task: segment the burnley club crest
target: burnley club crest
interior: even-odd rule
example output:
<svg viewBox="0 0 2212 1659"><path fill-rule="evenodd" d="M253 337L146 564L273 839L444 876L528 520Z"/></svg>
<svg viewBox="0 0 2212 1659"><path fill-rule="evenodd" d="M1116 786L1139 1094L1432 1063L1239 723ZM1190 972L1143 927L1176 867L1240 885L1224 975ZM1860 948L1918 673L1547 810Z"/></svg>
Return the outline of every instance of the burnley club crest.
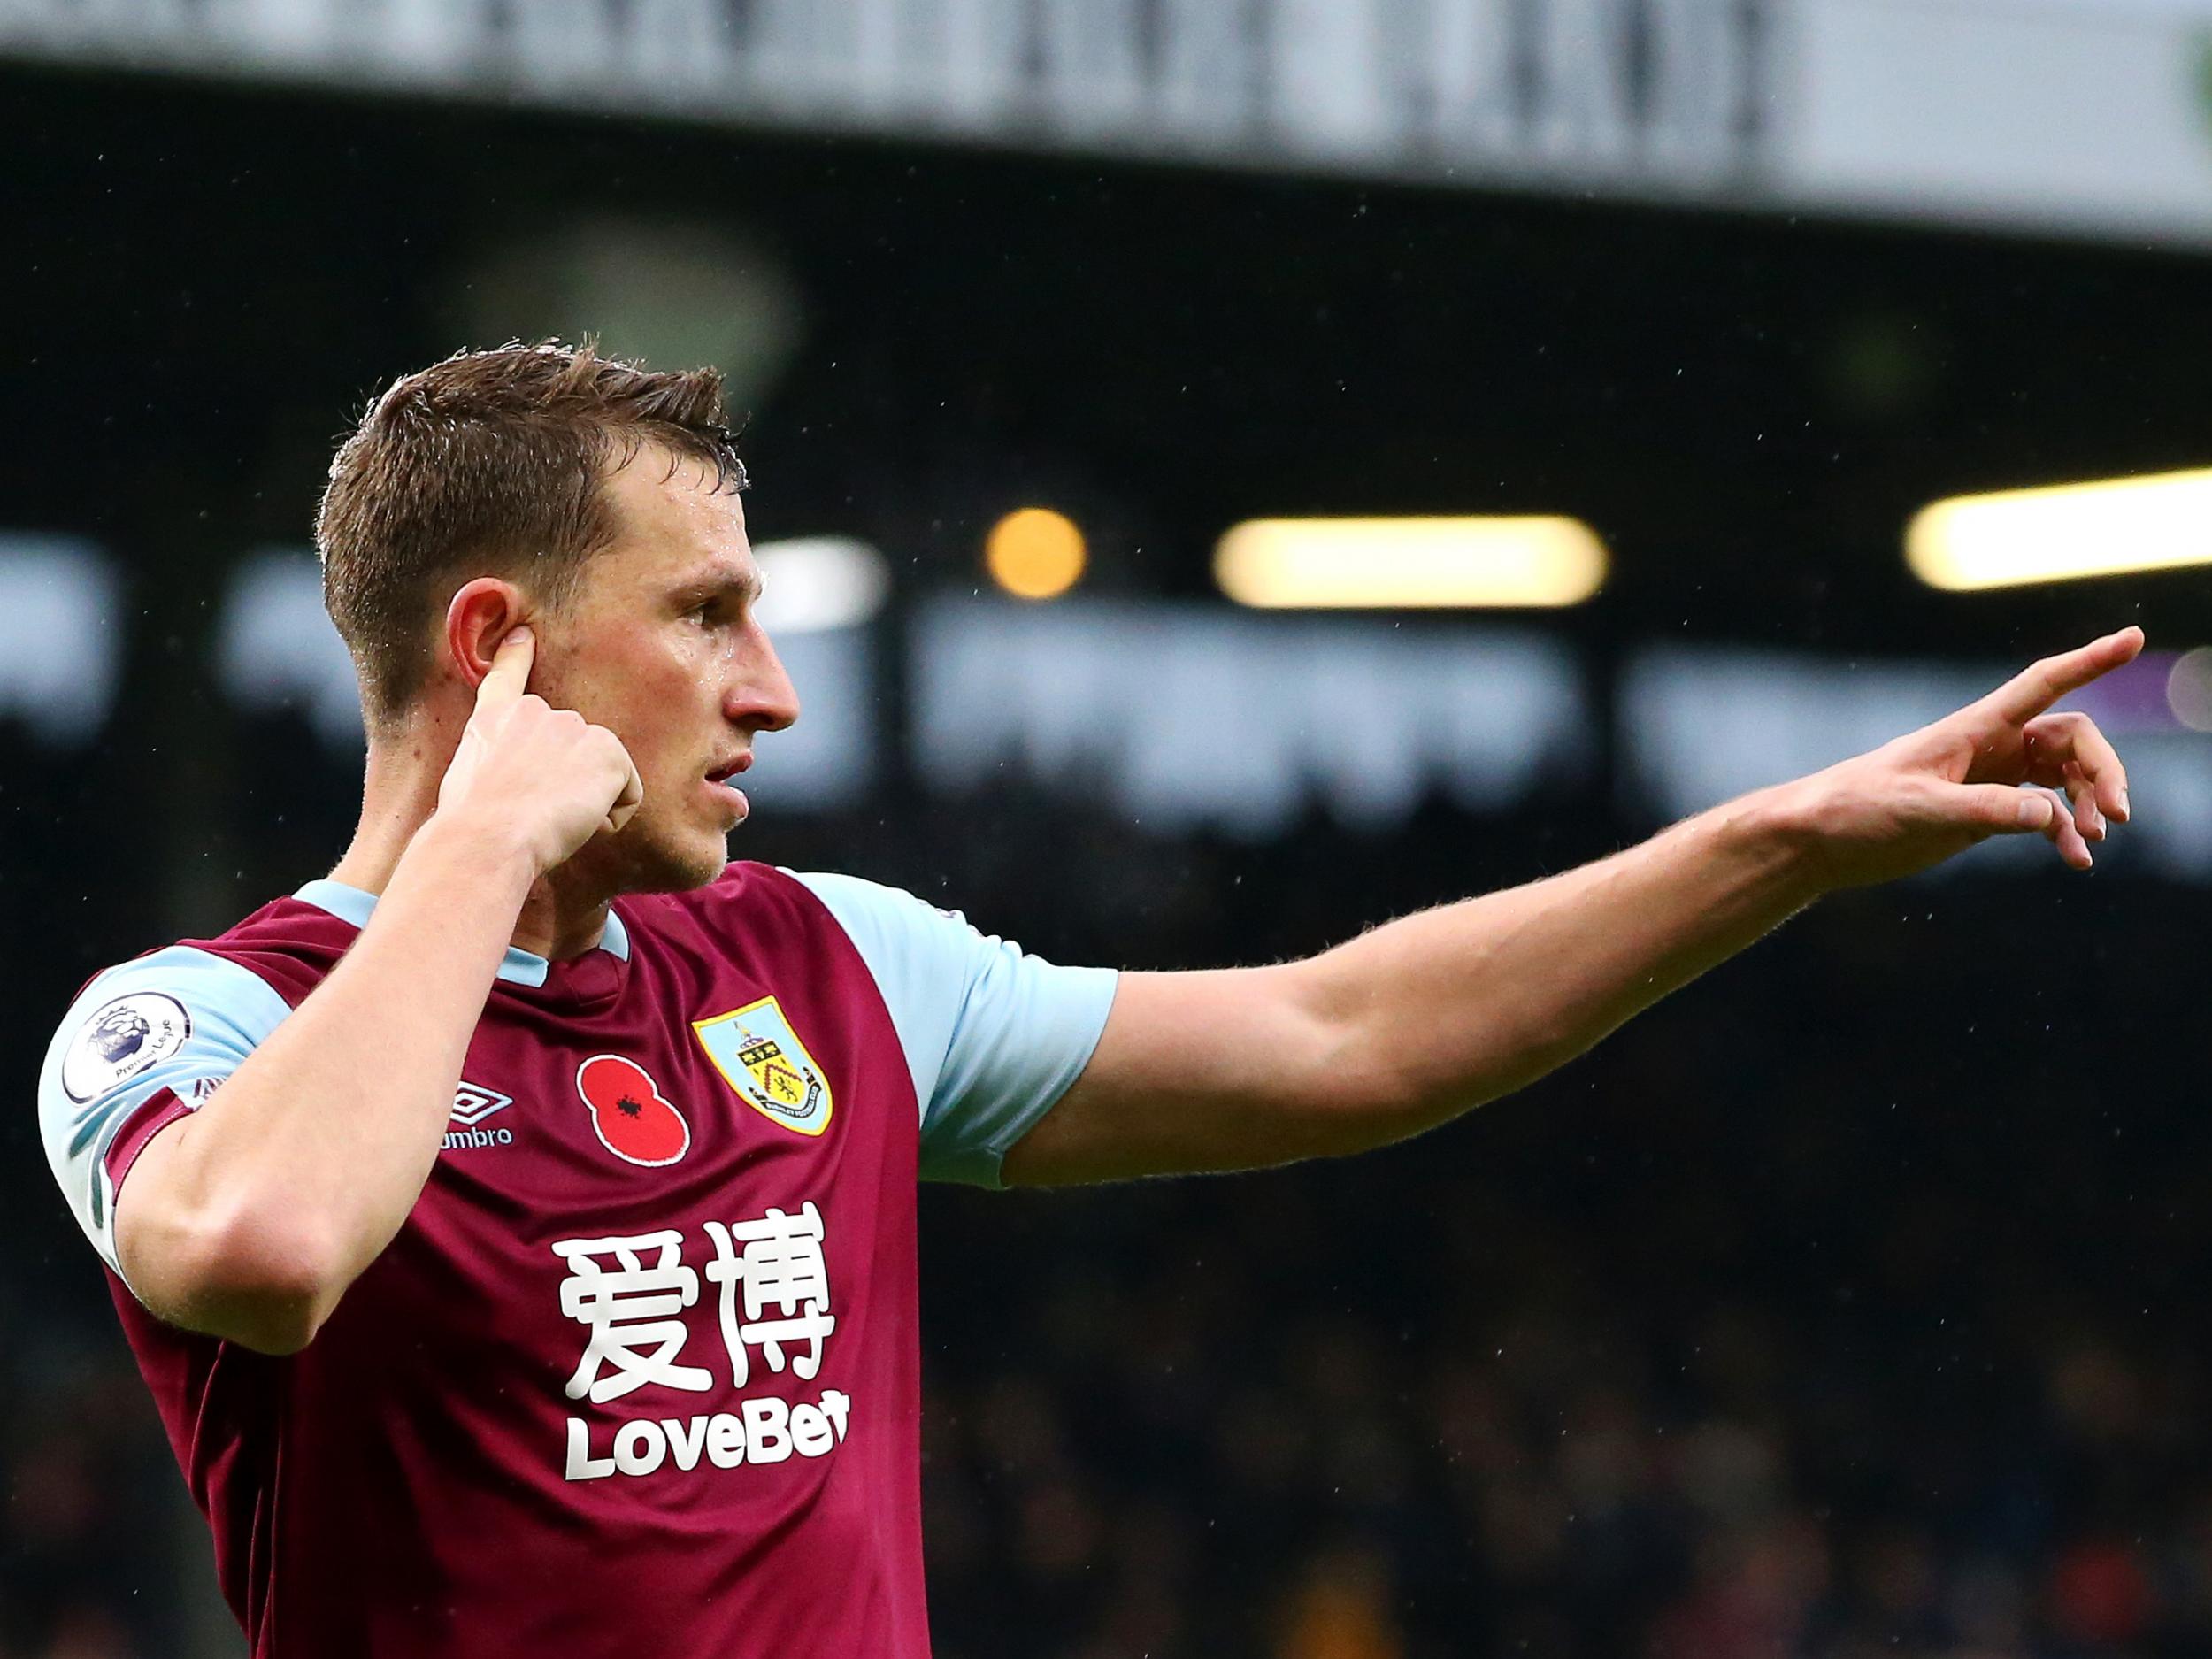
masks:
<svg viewBox="0 0 2212 1659"><path fill-rule="evenodd" d="M833 1102L826 1081L798 1038L772 995L726 1013L693 1023L700 1043L733 1091L761 1114L785 1128L807 1136L821 1135L829 1123Z"/></svg>

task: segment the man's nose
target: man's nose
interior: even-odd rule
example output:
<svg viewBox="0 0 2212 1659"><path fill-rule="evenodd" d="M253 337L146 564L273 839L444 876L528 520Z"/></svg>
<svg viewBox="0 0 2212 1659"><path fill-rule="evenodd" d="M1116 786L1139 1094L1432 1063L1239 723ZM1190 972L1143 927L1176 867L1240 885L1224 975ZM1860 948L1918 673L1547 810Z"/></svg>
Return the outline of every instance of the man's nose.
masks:
<svg viewBox="0 0 2212 1659"><path fill-rule="evenodd" d="M733 721L757 730L782 731L794 724L801 712L797 694L772 642L756 623L753 629L755 649L741 654L741 671L733 679L726 711Z"/></svg>

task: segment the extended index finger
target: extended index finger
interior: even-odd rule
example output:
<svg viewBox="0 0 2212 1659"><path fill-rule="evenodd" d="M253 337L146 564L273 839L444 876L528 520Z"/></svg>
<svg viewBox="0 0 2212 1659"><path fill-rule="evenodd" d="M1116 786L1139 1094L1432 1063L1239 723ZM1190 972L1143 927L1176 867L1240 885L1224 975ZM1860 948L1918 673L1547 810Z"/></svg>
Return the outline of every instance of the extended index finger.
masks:
<svg viewBox="0 0 2212 1659"><path fill-rule="evenodd" d="M2133 660L2142 649L2145 638L2139 627L2129 626L2071 651L2041 659L1988 695L1983 705L2008 724L2020 725L2049 709L2057 700Z"/></svg>
<svg viewBox="0 0 2212 1659"><path fill-rule="evenodd" d="M518 701L525 693L534 657L534 640L527 626L517 626L505 636L495 654L494 659L478 689L475 706L480 712L495 710Z"/></svg>

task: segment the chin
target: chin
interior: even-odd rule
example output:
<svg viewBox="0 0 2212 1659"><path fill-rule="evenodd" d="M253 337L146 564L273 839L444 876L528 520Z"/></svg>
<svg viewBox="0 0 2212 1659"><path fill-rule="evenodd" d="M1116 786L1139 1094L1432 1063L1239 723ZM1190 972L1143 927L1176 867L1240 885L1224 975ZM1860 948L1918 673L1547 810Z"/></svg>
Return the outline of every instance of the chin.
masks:
<svg viewBox="0 0 2212 1659"><path fill-rule="evenodd" d="M660 826L644 826L634 820L606 845L612 892L683 892L706 886L719 877L730 859L726 842L723 836L671 831Z"/></svg>

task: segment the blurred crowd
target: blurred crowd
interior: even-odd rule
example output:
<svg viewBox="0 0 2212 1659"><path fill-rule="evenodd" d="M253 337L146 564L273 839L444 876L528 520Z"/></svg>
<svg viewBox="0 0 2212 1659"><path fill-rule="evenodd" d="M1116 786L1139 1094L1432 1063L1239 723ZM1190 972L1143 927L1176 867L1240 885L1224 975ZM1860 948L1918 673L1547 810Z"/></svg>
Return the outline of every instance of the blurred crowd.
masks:
<svg viewBox="0 0 2212 1659"><path fill-rule="evenodd" d="M1405 1148L1283 1171L1034 1195L931 1189L923 1196L926 1525L937 1645L944 1659L2078 1659L2212 1654L2212 1383L2196 1292L2212 1259L2197 1195L2208 1135L2194 1110L2203 1050L2193 979L2212 901L2116 870L2085 879L1970 875L1833 900L1535 1088ZM1154 839L1096 810L1014 788L834 822L777 822L767 785L741 854L895 880L1057 958L1165 967L1266 960L1318 947L1406 909L1564 866L1643 828L1594 802L1556 798L1509 822L1434 807L1386 840L1315 821L1266 846ZM204 1560L175 1516L178 1477L29 1127L27 1073L52 1010L96 959L148 946L82 882L35 877L19 817L0 879L36 903L102 916L20 1009L0 1369L0 1659L170 1659ZM320 870L280 866L321 837L334 853L349 798L336 788L237 871L238 910Z"/></svg>

